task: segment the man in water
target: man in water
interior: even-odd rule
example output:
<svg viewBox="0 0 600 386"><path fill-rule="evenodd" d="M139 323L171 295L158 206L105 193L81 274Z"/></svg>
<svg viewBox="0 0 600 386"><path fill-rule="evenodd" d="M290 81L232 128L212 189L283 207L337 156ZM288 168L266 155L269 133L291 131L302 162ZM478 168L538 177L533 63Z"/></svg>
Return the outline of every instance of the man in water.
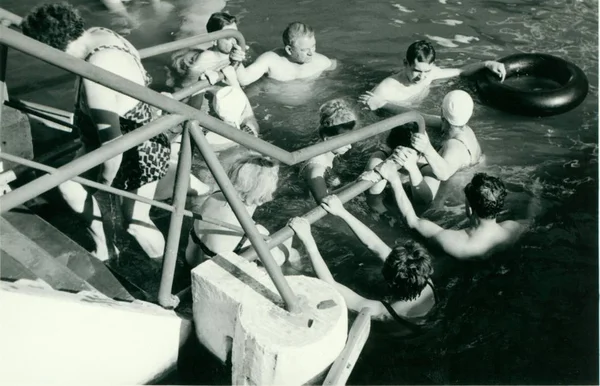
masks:
<svg viewBox="0 0 600 386"><path fill-rule="evenodd" d="M237 74L239 82L243 86L251 84L265 75L272 79L280 81L289 81L316 77L324 71L334 69L336 65L335 61L330 59L323 55L316 52L316 43L314 31L310 26L300 22L292 22L286 29L283 34L284 47L263 53L250 66L244 67L241 63L237 68ZM242 62L245 58L245 53L236 45L232 51L231 56L232 61Z"/></svg>
<svg viewBox="0 0 600 386"><path fill-rule="evenodd" d="M421 236L437 245L446 253L460 260L470 260L485 259L496 253L509 247L516 241L526 228L518 222L509 220L498 223L496 219L503 207L505 198L507 194L504 185L500 179L483 173L477 173L464 189L465 195L465 214L469 221L469 227L459 230L445 229L430 221L417 216L410 201L405 192L394 163L386 160L377 171L391 184L399 208L409 227L417 231Z"/></svg>
<svg viewBox="0 0 600 386"><path fill-rule="evenodd" d="M372 110L377 110L381 108L385 108L399 113L407 111L406 106L410 106L423 100L429 92L429 86L434 80L450 78L458 76L469 76L482 69L486 68L499 76L503 82L506 75L506 70L504 64L494 61L486 61L465 66L461 68L441 68L436 66L434 62L436 57L435 49L430 42L422 40L411 44L407 50L403 70L399 73L386 78L371 91L367 92L359 97L359 102L365 104Z"/></svg>

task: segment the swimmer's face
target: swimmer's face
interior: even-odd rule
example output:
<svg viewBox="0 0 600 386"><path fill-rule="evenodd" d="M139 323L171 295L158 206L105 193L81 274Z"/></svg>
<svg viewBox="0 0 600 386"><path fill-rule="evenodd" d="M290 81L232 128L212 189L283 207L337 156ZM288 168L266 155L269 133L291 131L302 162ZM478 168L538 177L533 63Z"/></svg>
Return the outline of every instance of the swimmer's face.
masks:
<svg viewBox="0 0 600 386"><path fill-rule="evenodd" d="M225 54L229 54L230 53L232 49L234 44L236 43L236 39L232 37L233 38L229 38L219 39L214 43L217 48L218 51ZM231 29L236 30L238 29L236 24L234 22L233 24L227 25L223 27L223 30Z"/></svg>
<svg viewBox="0 0 600 386"><path fill-rule="evenodd" d="M293 45L284 47L289 56L292 61L301 64L307 63L311 62L315 53L316 49L316 40L314 36L303 36L294 41Z"/></svg>
<svg viewBox="0 0 600 386"><path fill-rule="evenodd" d="M404 63L407 70L406 72L408 77L409 81L415 84L421 83L427 79L429 74L432 70L434 65L433 63L419 62L418 61L413 64L409 64L407 60L405 59Z"/></svg>

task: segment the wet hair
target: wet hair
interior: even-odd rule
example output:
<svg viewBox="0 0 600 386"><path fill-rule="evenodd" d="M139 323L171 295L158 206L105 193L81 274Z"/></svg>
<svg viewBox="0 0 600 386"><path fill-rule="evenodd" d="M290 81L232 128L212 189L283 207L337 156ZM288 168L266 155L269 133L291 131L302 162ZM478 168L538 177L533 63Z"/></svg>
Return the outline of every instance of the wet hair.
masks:
<svg viewBox="0 0 600 386"><path fill-rule="evenodd" d="M222 30L225 26L237 23L236 17L225 12L216 12L211 15L206 25L206 29L208 33L210 33Z"/></svg>
<svg viewBox="0 0 600 386"><path fill-rule="evenodd" d="M415 241L409 241L401 245L397 245L393 247L392 251L386 259L382 269L382 274L387 282L394 298L394 299L403 301L416 299L425 287L429 279L433 272L430 255L425 248Z"/></svg>
<svg viewBox="0 0 600 386"><path fill-rule="evenodd" d="M504 205L504 200L507 194L506 189L503 183L499 178L488 175L484 173L477 173L470 182L464 189L465 195L471 207L476 215L483 219L494 219L502 209Z"/></svg>
<svg viewBox="0 0 600 386"><path fill-rule="evenodd" d="M45 4L32 9L23 19L21 26L23 34L40 42L60 50L65 51L68 45L83 35L85 31L85 24L83 19L75 8L71 5L67 3L54 3L52 4Z"/></svg>
<svg viewBox="0 0 600 386"><path fill-rule="evenodd" d="M276 190L278 182L279 163L256 152L248 152L234 161L228 171L228 175L234 187L238 193L242 201L247 205L255 205L259 206L273 199L273 195Z"/></svg>
<svg viewBox="0 0 600 386"><path fill-rule="evenodd" d="M406 59L409 65L413 65L417 62L431 63L434 62L436 55L435 49L431 43L425 40L421 40L413 43L408 47L406 54Z"/></svg>
<svg viewBox="0 0 600 386"><path fill-rule="evenodd" d="M302 37L309 37L314 36L314 32L313 28L308 25L301 22L291 22L287 27L283 33L283 40L284 46L293 46L296 40Z"/></svg>
<svg viewBox="0 0 600 386"><path fill-rule="evenodd" d="M351 130L356 126L356 117L354 113L348 105L343 99L333 99L323 104L320 108L319 133L321 139L338 135Z"/></svg>
<svg viewBox="0 0 600 386"><path fill-rule="evenodd" d="M411 140L412 134L418 132L418 124L415 122L410 122L403 125L393 128L386 139L386 145L392 150L400 146L412 148Z"/></svg>

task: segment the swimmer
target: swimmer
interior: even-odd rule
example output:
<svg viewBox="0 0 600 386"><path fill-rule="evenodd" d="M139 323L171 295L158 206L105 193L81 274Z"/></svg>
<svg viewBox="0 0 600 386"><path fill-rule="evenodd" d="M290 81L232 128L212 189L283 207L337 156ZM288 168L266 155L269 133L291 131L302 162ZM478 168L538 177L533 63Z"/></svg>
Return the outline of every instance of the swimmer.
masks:
<svg viewBox="0 0 600 386"><path fill-rule="evenodd" d="M388 322L395 321L405 328L415 327L418 321L429 313L433 308L437 300L434 286L431 280L433 269L429 253L414 240L391 248L382 241L372 230L357 219L344 208L338 197L334 195L325 198L321 206L330 213L344 220L363 244L378 258L382 261L382 275L388 285L389 293L383 300L374 300L365 298L344 285L336 282L321 255L311 232L310 224L305 218L294 218L288 224L294 231L305 247L317 276L335 287L344 298L348 309L359 313L364 307L370 308L371 319Z"/></svg>
<svg viewBox="0 0 600 386"><path fill-rule="evenodd" d="M412 134L409 147L401 146L395 149L391 159L409 175L413 204L418 204L420 209L429 206L436 196L440 186L441 181L446 181L458 171L477 164L482 160L482 150L473 130L468 126L468 122L473 112L473 101L469 94L461 90L453 90L444 97L441 110L442 126L442 138L439 152L433 147L426 132L422 133L417 132ZM373 179L373 174L362 176L366 179Z"/></svg>
<svg viewBox="0 0 600 386"><path fill-rule="evenodd" d="M140 22L134 17L129 13L124 3L131 1L129 0L101 0L102 2L109 11L123 18L123 20L127 23L129 28L137 28L140 26ZM159 0L150 0L152 6L155 12L160 16L164 16L171 12L174 7L173 5L167 2Z"/></svg>
<svg viewBox="0 0 600 386"><path fill-rule="evenodd" d="M342 155L352 148L352 144L348 144L339 148L314 157L307 161L302 167L301 171L315 200L320 203L323 198L330 194L330 188L340 187L341 182L337 176L333 174L333 166L334 160L338 155ZM332 137L342 134L351 130L356 126L357 119L354 113L343 99L335 99L327 102L320 107L320 120L318 130L320 138L325 141Z"/></svg>
<svg viewBox="0 0 600 386"><path fill-rule="evenodd" d="M385 141L378 146L377 150L373 152L368 161L365 170L367 172L372 170L380 164L394 155L395 149L401 147L412 147L411 142L412 135L418 132L418 126L414 121L406 124L393 128L386 137ZM383 202L384 195L383 192L387 185L387 180L380 180L366 192L366 200L368 205L380 215L388 211ZM373 181L379 180L375 174L370 174ZM426 162L423 158L420 163Z"/></svg>
<svg viewBox="0 0 600 386"><path fill-rule="evenodd" d="M430 221L417 216L400 180L395 163L386 160L379 169L379 173L391 184L397 204L406 222L410 228L415 230L423 237L439 247L447 254L459 260L478 260L485 259L513 245L527 228L516 221L509 220L498 223L496 218L504 206L504 200L507 194L505 187L500 179L483 173L477 173L464 189L465 195L465 214L469 222L469 227L459 230L445 229Z"/></svg>
<svg viewBox="0 0 600 386"><path fill-rule="evenodd" d="M228 176L250 216L252 216L258 207L272 200L277 187L278 181L279 164L269 158L254 152L249 151L234 161L228 171ZM193 267L218 254L228 252L241 253L250 246L250 242L244 234L220 226L195 220L188 239L186 251L186 259L189 265ZM205 218L214 218L238 227L242 227L222 192L216 191L209 196L197 212ZM279 265L283 264L286 259L293 260L298 252L291 248L291 238L270 253ZM256 224L259 232L265 236L269 235L268 230L260 224Z"/></svg>
<svg viewBox="0 0 600 386"><path fill-rule="evenodd" d="M428 94L430 85L434 80L450 78L458 76L469 76L485 68L496 74L503 81L506 75L505 65L496 61L486 61L465 66L461 68L441 68L436 66L434 62L436 57L435 49L430 42L422 40L412 43L407 50L403 71L385 79L372 90L367 92L359 97L359 101L367 106L371 110L376 110L384 108L400 113L407 111L407 106L411 107L423 100Z"/></svg>
<svg viewBox="0 0 600 386"><path fill-rule="evenodd" d="M75 9L66 3L42 5L33 9L23 20L21 27L23 34L62 51L76 58L118 75L141 86L149 86L150 78L143 65L138 52L132 44L114 31L98 27L85 29L83 19ZM91 152L150 122L155 119L151 106L87 79L78 78L76 85L76 102L73 123L78 127L82 146L77 156ZM92 178L105 185L132 192L147 198L153 198L159 180L166 175L170 153L169 141L165 134L159 134L131 149L110 159L90 171ZM88 230L95 244L92 254L101 260L106 260L118 253L113 245L109 246L104 231L100 209L91 191L73 181L67 181L59 185L58 189L69 206L88 223ZM132 235L150 258L162 259L165 243L164 238L149 216L151 205L122 197L121 202L128 233Z"/></svg>
<svg viewBox="0 0 600 386"><path fill-rule="evenodd" d="M181 79L168 79L170 85L177 88L182 88L195 83L208 71L219 71L230 65L230 60L229 56L236 42L235 38L223 38L212 42L212 46L206 50L195 49L180 51L173 55L172 60L173 60L172 67ZM224 12L216 12L211 15L206 25L207 34L227 29L238 30L236 17Z"/></svg>
<svg viewBox="0 0 600 386"><path fill-rule="evenodd" d="M280 81L289 81L316 77L325 71L335 69L337 63L316 51L316 43L314 31L310 26L300 22L292 22L286 29L283 34L284 47L264 53L258 57L254 63L247 67L241 64L237 68L237 73L240 84L244 86L253 83L265 75L269 78ZM236 44L231 53L231 60L241 62L245 59L245 54Z"/></svg>

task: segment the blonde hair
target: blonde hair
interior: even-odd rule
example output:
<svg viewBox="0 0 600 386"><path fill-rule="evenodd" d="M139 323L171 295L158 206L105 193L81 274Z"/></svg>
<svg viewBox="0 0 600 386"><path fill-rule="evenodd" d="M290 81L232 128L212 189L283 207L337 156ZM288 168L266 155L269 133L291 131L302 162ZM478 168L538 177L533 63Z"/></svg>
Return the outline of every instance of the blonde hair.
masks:
<svg viewBox="0 0 600 386"><path fill-rule="evenodd" d="M247 205L255 205L259 206L273 199L273 195L277 188L278 181L279 163L256 152L249 152L234 161L228 170L228 175L234 187L238 193L242 201Z"/></svg>
<svg viewBox="0 0 600 386"><path fill-rule="evenodd" d="M343 99L333 99L323 104L320 108L319 133L321 137L329 137L334 136L346 131L353 129L356 124L357 117L352 110Z"/></svg>

